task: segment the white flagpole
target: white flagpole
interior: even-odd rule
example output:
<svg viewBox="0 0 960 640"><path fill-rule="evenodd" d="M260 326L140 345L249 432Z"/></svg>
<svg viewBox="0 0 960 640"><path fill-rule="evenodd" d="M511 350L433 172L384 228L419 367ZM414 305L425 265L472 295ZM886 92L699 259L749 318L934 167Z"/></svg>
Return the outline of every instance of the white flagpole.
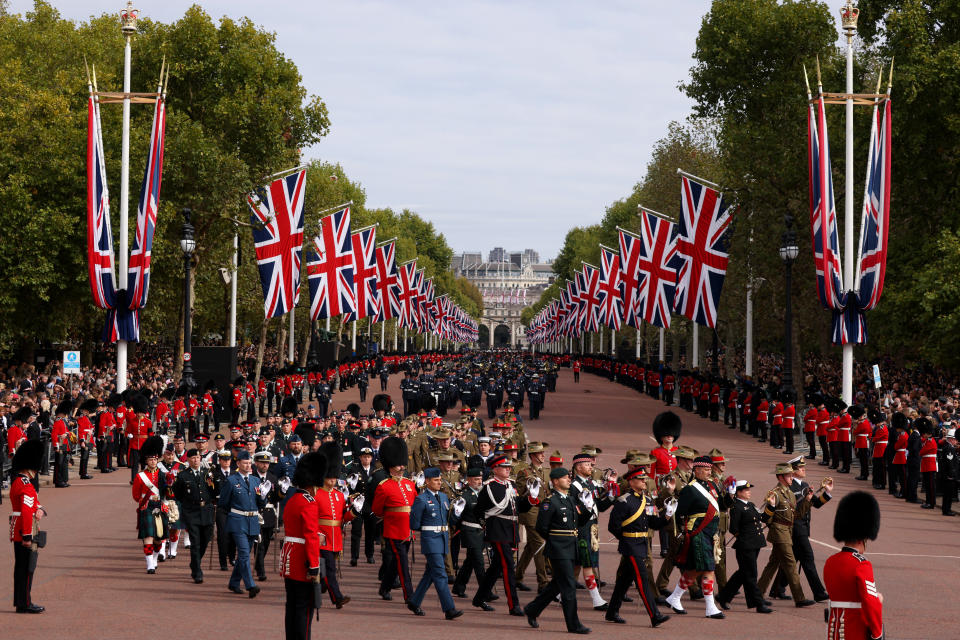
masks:
<svg viewBox="0 0 960 640"><path fill-rule="evenodd" d="M233 240L233 253L231 263L231 299L230 314L229 337L229 346L234 347L237 345L236 334L237 288L238 266L238 234L236 231Z"/></svg>
<svg viewBox="0 0 960 640"><path fill-rule="evenodd" d="M746 292L746 317L745 376L752 377L753 372L753 306L752 293L753 289L752 284L748 279L748 284Z"/></svg>
<svg viewBox="0 0 960 640"><path fill-rule="evenodd" d="M851 24L845 23L843 27L847 37L846 64L846 89L847 97L845 106L846 112L846 130L845 149L846 153L845 180L845 210L844 253L845 287L846 291L853 291L855 287L854 278L854 199L853 116L854 112L853 85L853 37L856 31L856 19L854 18ZM853 399L852 382L854 357L853 350L853 342L842 345L842 398L845 404L850 405ZM854 11L851 1L847 0L845 9L850 12Z"/></svg>
<svg viewBox="0 0 960 640"><path fill-rule="evenodd" d="M661 363L665 361L665 328L660 326L659 331L659 360Z"/></svg>
<svg viewBox="0 0 960 640"><path fill-rule="evenodd" d="M691 368L699 368L699 332L698 330L699 324L692 320L692 349Z"/></svg>
<svg viewBox="0 0 960 640"><path fill-rule="evenodd" d="M294 358L294 332L295 310L295 305L289 313L289 328L288 351L288 361L293 364Z"/></svg>
<svg viewBox="0 0 960 640"><path fill-rule="evenodd" d="M403 348L404 353L406 353L408 348L408 328L404 326L404 350Z"/></svg>
<svg viewBox="0 0 960 640"><path fill-rule="evenodd" d="M131 39L136 31L136 19L131 1L123 15L128 18L123 20L121 30L125 38L123 88L124 95L122 106L121 172L119 227L118 288L125 291L128 286L128 247L129 179L130 99L131 69ZM116 353L117 361L117 372L116 389L119 394L127 388L127 341L120 339L117 343Z"/></svg>
<svg viewBox="0 0 960 640"><path fill-rule="evenodd" d="M611 328L610 355L616 355L616 330Z"/></svg>
<svg viewBox="0 0 960 640"><path fill-rule="evenodd" d="M357 324L356 319L352 324L351 350L353 352L357 351L356 350Z"/></svg>
<svg viewBox="0 0 960 640"><path fill-rule="evenodd" d="M384 348L385 344L385 331L386 321L380 322L381 326L381 330L380 347L381 352Z"/></svg>
<svg viewBox="0 0 960 640"><path fill-rule="evenodd" d="M639 327L636 330L635 359L640 360L641 356L641 331Z"/></svg>

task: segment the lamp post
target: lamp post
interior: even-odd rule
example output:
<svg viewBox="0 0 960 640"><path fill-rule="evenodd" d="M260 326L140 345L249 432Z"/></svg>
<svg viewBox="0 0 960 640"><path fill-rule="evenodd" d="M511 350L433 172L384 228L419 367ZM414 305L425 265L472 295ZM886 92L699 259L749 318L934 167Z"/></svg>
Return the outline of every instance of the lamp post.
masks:
<svg viewBox="0 0 960 640"><path fill-rule="evenodd" d="M793 229L793 218L789 215L786 220L787 228L782 237L782 242L779 253L785 265L785 289L786 293L785 306L785 345L784 364L782 380L782 391L793 391L792 364L792 265L799 252L796 235Z"/></svg>
<svg viewBox="0 0 960 640"><path fill-rule="evenodd" d="M192 317L191 309L192 305L190 286L190 275L192 263L192 259L196 246L194 235L194 228L191 222L191 212L190 208L184 208L181 212L184 218L184 222L182 226L182 237L180 243L184 258L184 332L183 355L184 363L181 378L181 385L185 385L191 389L196 385L193 378L191 325Z"/></svg>

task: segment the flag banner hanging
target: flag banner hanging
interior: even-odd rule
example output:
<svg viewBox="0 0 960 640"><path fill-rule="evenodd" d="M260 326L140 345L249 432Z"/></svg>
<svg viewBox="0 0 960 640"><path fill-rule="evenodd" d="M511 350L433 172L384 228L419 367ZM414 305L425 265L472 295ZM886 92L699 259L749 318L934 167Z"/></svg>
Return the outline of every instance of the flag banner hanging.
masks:
<svg viewBox="0 0 960 640"><path fill-rule="evenodd" d="M626 230L618 228L620 264L624 295L623 317L626 325L640 329L643 312L639 295L639 286L640 282L639 263L645 256L645 249L642 239Z"/></svg>
<svg viewBox="0 0 960 640"><path fill-rule="evenodd" d="M584 330L590 332L596 332L600 330L599 317L601 299L600 294L600 269L588 263L583 263L582 272L578 273L578 277L582 277L583 286L581 287L583 303L583 314L582 325Z"/></svg>
<svg viewBox="0 0 960 640"><path fill-rule="evenodd" d="M353 263L353 274L355 305L355 311L347 314L347 321L354 321L367 317L375 318L379 311L379 292L377 288L376 227L372 226L357 231L351 234L351 240Z"/></svg>
<svg viewBox="0 0 960 640"><path fill-rule="evenodd" d="M717 308L728 264L731 214L730 207L724 202L722 193L686 175L681 175L681 194L682 212L674 230L678 262L674 307L675 311L704 326L716 328Z"/></svg>
<svg viewBox="0 0 960 640"><path fill-rule="evenodd" d="M638 294L638 308L644 321L656 327L669 328L672 309L674 305L677 280L677 271L680 261L677 255L675 224L641 208L641 237L644 249L638 264L640 279Z"/></svg>
<svg viewBox="0 0 960 640"><path fill-rule="evenodd" d="M399 317L401 312L399 296L399 279L396 261L396 246L394 240L390 240L376 247L376 262L377 272L375 284L379 301L376 319L377 322L383 322L390 319Z"/></svg>
<svg viewBox="0 0 960 640"><path fill-rule="evenodd" d="M600 322L613 330L619 330L623 321L623 286L620 267L620 258L617 251L601 245L601 261L599 293L601 298L599 310Z"/></svg>
<svg viewBox="0 0 960 640"><path fill-rule="evenodd" d="M304 236L304 216L303 211L306 171L302 170L273 181L248 195L247 202L252 212L250 217L257 261L264 299L265 318L277 317L292 310L299 299L302 245Z"/></svg>
<svg viewBox="0 0 960 640"><path fill-rule="evenodd" d="M416 271L416 258L399 266L399 291L400 313L398 317L399 326L410 329L416 327L414 318L416 306L416 298L417 294L414 288L416 279L415 275Z"/></svg>
<svg viewBox="0 0 960 640"><path fill-rule="evenodd" d="M311 319L316 320L320 318L335 318L355 311L353 259L350 214L350 206L321 219L320 235L313 238L307 252L306 262L311 305Z"/></svg>

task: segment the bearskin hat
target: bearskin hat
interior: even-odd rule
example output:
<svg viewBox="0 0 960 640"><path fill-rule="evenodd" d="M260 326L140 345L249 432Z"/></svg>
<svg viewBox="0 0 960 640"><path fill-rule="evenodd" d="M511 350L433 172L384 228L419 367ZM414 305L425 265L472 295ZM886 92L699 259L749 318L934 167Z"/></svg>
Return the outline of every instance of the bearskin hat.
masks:
<svg viewBox="0 0 960 640"><path fill-rule="evenodd" d="M408 462L408 454L407 443L399 437L392 436L387 438L381 443L379 451L379 458L384 468L389 470L391 467L402 466L406 466Z"/></svg>
<svg viewBox="0 0 960 640"><path fill-rule="evenodd" d="M666 411L661 413L654 419L653 426L653 434L658 443L662 443L662 439L667 436L672 436L675 442L679 439L682 427L682 422L680 417L675 413L671 411Z"/></svg>
<svg viewBox="0 0 960 640"><path fill-rule="evenodd" d="M14 455L12 462L12 469L14 473L25 470L39 471L42 464L42 459L44 451L44 444L42 440L35 439L33 440L28 440L19 447Z"/></svg>
<svg viewBox="0 0 960 640"><path fill-rule="evenodd" d="M436 408L436 399L431 393L422 398L421 409L425 411L429 411Z"/></svg>
<svg viewBox="0 0 960 640"><path fill-rule="evenodd" d="M325 442L321 445L319 450L326 459L326 471L323 478L337 478L339 477L342 464L343 452L342 448L338 442Z"/></svg>
<svg viewBox="0 0 960 640"><path fill-rule="evenodd" d="M914 421L913 427L918 430L920 434L928 435L933 433L934 429L932 422L928 418L922 417Z"/></svg>
<svg viewBox="0 0 960 640"><path fill-rule="evenodd" d="M291 395L284 398L281 404L280 411L281 415L289 413L292 414L296 414L298 410L298 405L295 399Z"/></svg>
<svg viewBox="0 0 960 640"><path fill-rule="evenodd" d="M867 411L868 420L870 421L872 425L877 425L884 421L884 416L880 410L875 407L870 407Z"/></svg>
<svg viewBox="0 0 960 640"><path fill-rule="evenodd" d="M210 379L205 383L203 387L204 391L210 391L217 388L217 384L214 380Z"/></svg>
<svg viewBox="0 0 960 640"><path fill-rule="evenodd" d="M859 404L855 404L848 407L847 412L853 419L858 419L862 417L865 412L865 408Z"/></svg>
<svg viewBox="0 0 960 640"><path fill-rule="evenodd" d="M309 452L302 457L297 465L292 479L292 483L299 488L304 488L312 486L322 486L327 468L327 461L324 455L320 452Z"/></svg>
<svg viewBox="0 0 960 640"><path fill-rule="evenodd" d="M161 392L160 397L167 401L172 400L175 396L176 390L173 386L169 386Z"/></svg>
<svg viewBox="0 0 960 640"><path fill-rule="evenodd" d="M245 381L244 377L240 376L233 381L233 385L236 386L241 386L245 385L246 381Z"/></svg>
<svg viewBox="0 0 960 640"><path fill-rule="evenodd" d="M108 397L105 403L109 408L115 409L121 404L122 398L119 394L115 393L111 393Z"/></svg>
<svg viewBox="0 0 960 640"><path fill-rule="evenodd" d="M190 393L190 389L188 385L181 384L177 389L176 393L176 397L183 398L188 397Z"/></svg>
<svg viewBox="0 0 960 640"><path fill-rule="evenodd" d="M791 389L787 389L780 392L782 402L791 403L795 403L797 395L795 391Z"/></svg>
<svg viewBox="0 0 960 640"><path fill-rule="evenodd" d="M142 460L145 460L151 456L159 457L164 449L163 439L159 436L150 436L142 443L140 450L140 456Z"/></svg>
<svg viewBox="0 0 960 640"><path fill-rule="evenodd" d="M360 415L360 406L356 403L349 403L346 408L348 412L354 419L358 419Z"/></svg>
<svg viewBox="0 0 960 640"><path fill-rule="evenodd" d="M149 412L149 400L143 395L138 393L131 396L128 401L130 408L136 413L142 413L144 414Z"/></svg>
<svg viewBox="0 0 960 640"><path fill-rule="evenodd" d="M880 525L880 510L878 502L874 496L864 491L853 491L842 498L837 508L834 521L833 537L839 542L851 542L865 540L876 540Z"/></svg>
<svg viewBox="0 0 960 640"><path fill-rule="evenodd" d="M906 416L902 413L898 411L893 413L891 417L890 423L893 428L896 429L906 430L909 422Z"/></svg>
<svg viewBox="0 0 960 640"><path fill-rule="evenodd" d="M300 437L305 449L310 449L312 446L316 438L316 433L313 426L315 423L299 422L294 432L294 433Z"/></svg>
<svg viewBox="0 0 960 640"><path fill-rule="evenodd" d="M64 400L58 404L55 410L55 414L69 415L73 410L74 405L72 401L68 400Z"/></svg>
<svg viewBox="0 0 960 640"><path fill-rule="evenodd" d="M96 412L99 407L99 402L95 399L88 399L80 405L80 410L92 413Z"/></svg>
<svg viewBox="0 0 960 640"><path fill-rule="evenodd" d="M33 411L28 407L24 406L19 409L13 414L12 419L18 422L25 422L32 414L33 416Z"/></svg>
<svg viewBox="0 0 960 640"><path fill-rule="evenodd" d="M382 411L386 412L389 411L391 400L390 396L386 394L376 394L372 400L372 406L374 411Z"/></svg>

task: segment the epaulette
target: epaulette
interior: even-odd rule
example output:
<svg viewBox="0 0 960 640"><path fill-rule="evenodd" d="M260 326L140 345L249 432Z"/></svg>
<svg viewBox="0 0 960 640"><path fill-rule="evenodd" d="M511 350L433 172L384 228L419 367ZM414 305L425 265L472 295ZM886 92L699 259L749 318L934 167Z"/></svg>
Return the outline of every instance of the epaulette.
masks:
<svg viewBox="0 0 960 640"><path fill-rule="evenodd" d="M389 477L382 480L381 479L380 483L378 483L378 486L382 484L391 478Z"/></svg>
<svg viewBox="0 0 960 640"><path fill-rule="evenodd" d="M863 562L867 561L867 559L857 551L853 551L852 555L861 562Z"/></svg>
<svg viewBox="0 0 960 640"><path fill-rule="evenodd" d="M315 498L308 493L304 492L304 497L307 502L315 502Z"/></svg>
<svg viewBox="0 0 960 640"><path fill-rule="evenodd" d="M618 503L619 502L624 502L624 504L627 500L627 495L622 495L617 498Z"/></svg>
<svg viewBox="0 0 960 640"><path fill-rule="evenodd" d="M29 479L25 476L21 476L20 479L21 483L25 485L30 485L31 483Z"/></svg>

